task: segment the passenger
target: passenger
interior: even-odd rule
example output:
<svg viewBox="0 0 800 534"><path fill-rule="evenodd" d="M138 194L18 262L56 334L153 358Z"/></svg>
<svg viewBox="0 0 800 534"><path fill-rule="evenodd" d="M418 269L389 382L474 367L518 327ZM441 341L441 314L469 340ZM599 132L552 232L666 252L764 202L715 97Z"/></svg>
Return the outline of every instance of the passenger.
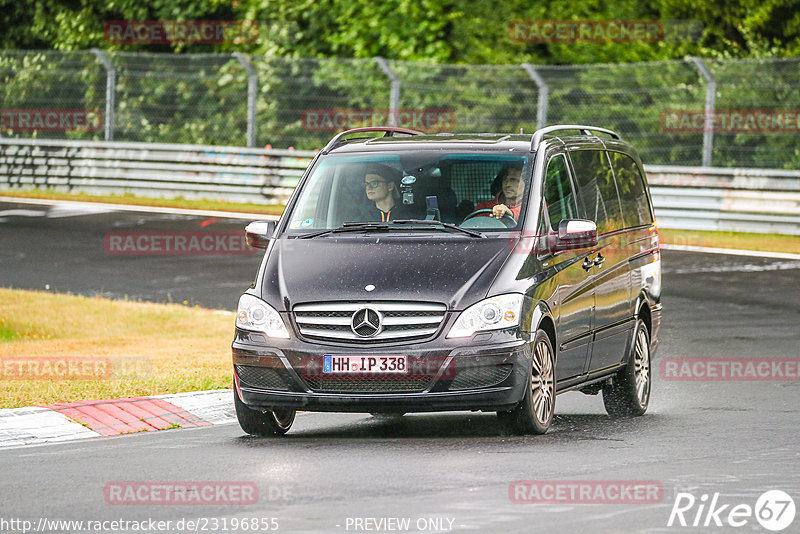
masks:
<svg viewBox="0 0 800 534"><path fill-rule="evenodd" d="M400 202L400 196L399 185L402 175L400 171L389 166L372 162L367 167L363 184L367 198L375 205L370 207L365 215L367 221L380 221L384 222L396 219L408 218L408 214Z"/></svg>
<svg viewBox="0 0 800 534"><path fill-rule="evenodd" d="M497 193L494 199L480 203L476 206L475 210L486 209L492 209L491 215L499 219L507 214L511 216L516 220L520 219L521 203L524 195L525 187L525 182L521 179L522 164L513 164L500 171L495 180L500 182L500 189Z"/></svg>

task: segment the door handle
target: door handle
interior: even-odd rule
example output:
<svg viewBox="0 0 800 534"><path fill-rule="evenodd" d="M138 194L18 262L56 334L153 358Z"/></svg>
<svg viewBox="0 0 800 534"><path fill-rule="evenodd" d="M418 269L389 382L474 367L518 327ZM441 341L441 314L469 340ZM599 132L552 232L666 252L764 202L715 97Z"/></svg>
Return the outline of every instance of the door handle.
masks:
<svg viewBox="0 0 800 534"><path fill-rule="evenodd" d="M594 261L593 264L597 266L602 266L602 265L605 260L605 258L601 255L603 254L598 253L598 255Z"/></svg>

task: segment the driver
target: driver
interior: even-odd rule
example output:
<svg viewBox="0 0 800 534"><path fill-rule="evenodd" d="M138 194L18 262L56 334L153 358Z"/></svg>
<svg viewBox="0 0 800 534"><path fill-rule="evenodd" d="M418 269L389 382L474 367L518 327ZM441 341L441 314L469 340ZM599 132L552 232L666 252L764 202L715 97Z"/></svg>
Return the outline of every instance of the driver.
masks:
<svg viewBox="0 0 800 534"><path fill-rule="evenodd" d="M401 171L387 165L376 163L371 163L367 166L363 185L366 196L371 203L368 211L365 215L368 221L379 221L384 222L396 219L408 218L403 205L398 203L400 199L399 184L402 175Z"/></svg>
<svg viewBox="0 0 800 534"><path fill-rule="evenodd" d="M476 211L482 209L491 209L493 217L499 219L508 214L516 220L520 217L521 206L525 188L525 183L521 176L522 168L522 163L510 165L501 170L495 179L501 181L501 187L494 199L480 203L476 207Z"/></svg>

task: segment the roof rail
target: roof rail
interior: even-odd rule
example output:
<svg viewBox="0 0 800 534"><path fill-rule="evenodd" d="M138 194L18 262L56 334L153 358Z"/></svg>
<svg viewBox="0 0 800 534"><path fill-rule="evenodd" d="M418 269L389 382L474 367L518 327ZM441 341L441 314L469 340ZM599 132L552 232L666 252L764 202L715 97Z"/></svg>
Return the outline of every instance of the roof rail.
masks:
<svg viewBox="0 0 800 534"><path fill-rule="evenodd" d="M342 140L344 136L355 133L368 132L384 132L384 137L394 137L394 134L400 133L414 136L417 135L425 135L424 133L419 131L410 129L390 126L391 127L365 127L350 129L342 132L333 137L321 152L326 154L339 145L343 144Z"/></svg>
<svg viewBox="0 0 800 534"><path fill-rule="evenodd" d="M592 131L605 133L610 135L615 139L620 139L620 135L612 130L586 125L555 125L536 130L533 136L531 146L531 152L536 151L544 135L555 131L566 130L580 130L585 135L590 135Z"/></svg>

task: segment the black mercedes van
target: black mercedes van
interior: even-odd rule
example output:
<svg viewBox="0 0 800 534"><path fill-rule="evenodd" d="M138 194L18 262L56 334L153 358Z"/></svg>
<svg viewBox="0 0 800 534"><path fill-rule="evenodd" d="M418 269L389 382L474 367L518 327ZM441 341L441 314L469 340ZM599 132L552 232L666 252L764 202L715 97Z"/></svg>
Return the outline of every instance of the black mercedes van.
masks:
<svg viewBox="0 0 800 534"><path fill-rule="evenodd" d="M266 249L255 280L239 300L233 349L236 412L243 431L255 435L282 435L290 429L297 410L365 412L377 415L425 411L476 410L496 412L504 432L542 434L551 425L557 393L574 390L601 395L609 415L641 415L648 409L651 384L651 364L661 320L661 265L656 223L640 157L615 132L589 125L548 126L531 134L428 135L401 128L359 128L338 134L313 158L279 221L255 221L245 229L249 244Z"/></svg>

